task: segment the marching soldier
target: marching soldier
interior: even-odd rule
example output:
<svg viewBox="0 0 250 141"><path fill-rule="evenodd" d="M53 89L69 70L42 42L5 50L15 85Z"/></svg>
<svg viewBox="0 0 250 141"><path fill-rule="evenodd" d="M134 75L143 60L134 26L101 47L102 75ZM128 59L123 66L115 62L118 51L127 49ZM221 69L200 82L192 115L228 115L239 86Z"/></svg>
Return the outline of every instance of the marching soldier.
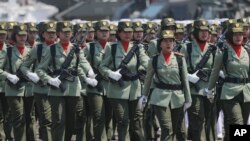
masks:
<svg viewBox="0 0 250 141"><path fill-rule="evenodd" d="M230 141L229 132L229 125L234 124L240 124L238 125L246 124L249 116L250 111L249 86L249 55L246 49L242 46L243 40L243 26L239 23L229 23L228 30L225 37L227 42L224 42L223 50L218 50L216 54L213 69L211 76L209 80L207 94L208 99L213 100L214 96L212 90L215 86L217 80L219 76L220 70L223 69L223 73L225 74L225 78L220 98L222 102L222 108L224 113L225 119L225 134L224 141Z"/></svg>
<svg viewBox="0 0 250 141"><path fill-rule="evenodd" d="M40 79L39 79L38 75L34 72L38 65L41 61L42 55L46 53L46 50L50 45L54 44L56 36L56 27L55 23L51 22L47 22L49 23L44 23L41 26L40 33L41 31L41 38L40 36L41 43L34 46L36 47L32 48L29 55L22 65L21 68L22 72L34 83L34 88L33 86L32 93L34 94L34 98L39 118L39 128L40 138L44 141L50 141L52 140L51 131L51 107L49 101L48 94L47 96L49 87L48 86L41 83L38 83ZM33 30L35 33L35 28Z"/></svg>
<svg viewBox="0 0 250 141"><path fill-rule="evenodd" d="M88 31L87 40L86 38L87 44L89 42L93 42L95 38L95 32L94 25L92 21L90 21L86 23L87 25Z"/></svg>
<svg viewBox="0 0 250 141"><path fill-rule="evenodd" d="M105 49L103 61L100 66L99 71L107 78L111 79L109 84L109 88L107 93L107 97L111 100L118 126L118 137L119 141L126 141L133 140L138 141L143 139L142 123L139 123L139 120L134 119L135 112L137 111L138 98L141 96L141 86L137 72L141 69L145 69L148 61L148 57L147 57L143 48L139 45L135 45L131 42L133 33L132 24L130 21L120 21L118 24L118 32L117 30L118 41ZM130 140L129 137L129 125L132 125L131 129L133 129L133 134L130 134ZM134 122L130 124L129 121ZM125 59L127 61L121 61Z"/></svg>
<svg viewBox="0 0 250 141"><path fill-rule="evenodd" d="M52 140L55 141L71 140L74 128L74 120L71 120L73 114L75 115L76 104L78 99L80 95L81 86L79 76L84 78L88 71L91 70L91 67L82 54L79 54L79 48L70 43L70 41L72 34L72 27L71 23L64 21L66 22L58 22L56 26L56 31L60 41L46 49L45 53L43 54L40 62L36 71L43 83L50 85L48 95L50 96L50 100L52 116L52 126L51 130L52 136ZM91 85L96 85L97 83L96 79L91 79Z"/></svg>
<svg viewBox="0 0 250 141"><path fill-rule="evenodd" d="M243 27L243 45L248 48L250 48L250 43L249 39L250 33L250 26L249 22L247 18L240 18L242 19L238 19L237 22L241 23Z"/></svg>
<svg viewBox="0 0 250 141"><path fill-rule="evenodd" d="M13 26L19 24L16 22L8 22L7 25L7 44L11 46L14 45L14 42L11 37L13 30Z"/></svg>
<svg viewBox="0 0 250 141"><path fill-rule="evenodd" d="M218 39L218 32L217 34L216 26L213 26L213 25L209 27L210 31L209 42L210 43L214 45L217 43Z"/></svg>
<svg viewBox="0 0 250 141"><path fill-rule="evenodd" d="M1 77L7 79L7 82L5 86L5 92L9 106L10 106L12 122L13 122L14 134L15 140L17 141L21 141L34 140L34 135L33 137L31 131L29 128L30 122L26 119L30 114L32 110L32 106L30 101L25 96L25 86L27 81L28 80L24 78L20 72L20 67L23 62L24 58L26 57L29 52L29 50L25 45L25 43L27 39L27 29L26 25L22 24L18 24L20 25L15 25L13 28L12 39L15 43L16 44L12 47L7 48L7 52L1 63Z"/></svg>
<svg viewBox="0 0 250 141"><path fill-rule="evenodd" d="M175 36L176 40L178 43L182 43L184 39L185 35L185 29L184 24L178 23L176 23L176 27Z"/></svg>
<svg viewBox="0 0 250 141"><path fill-rule="evenodd" d="M215 126L210 126L212 122L208 122L213 118L210 117L211 104L204 94L204 89L208 83L208 79L212 68L213 62L213 53L215 49L214 47L209 45L208 41L209 35L209 26L207 20L195 20L193 26L193 30L192 34L193 38L191 42L186 44L186 47L181 49L181 51L185 56L187 62L188 72L188 79L190 83L192 100L192 106L187 110L188 112L189 126L188 131L188 135L191 140L198 141L208 139L206 140L211 140L210 134L212 134L211 129L206 130L206 134L207 135L203 134L205 130L204 123L208 127L213 127ZM209 58L203 58L207 56ZM207 61L200 61L205 60Z"/></svg>
<svg viewBox="0 0 250 141"><path fill-rule="evenodd" d="M174 45L175 41L174 32L170 30L163 30L160 37L159 42L162 49L160 54L155 56L149 61L145 83L145 86L143 92L143 97L140 99L147 99L148 95L150 92L150 86L153 81L154 89L152 90L151 97L149 103L152 107L159 121L162 132L161 137L161 141L173 140L171 139L175 138L178 140L185 140L185 138L182 139L178 138L177 131L178 130L176 125L178 124L179 120L183 120L183 116L180 117L181 113L183 114L183 105L186 109L191 106L191 102L192 102L190 93L189 84L186 78L188 76L186 63L184 57L180 54L172 52ZM142 105L142 103L139 104Z"/></svg>
<svg viewBox="0 0 250 141"><path fill-rule="evenodd" d="M110 27L110 35L108 41L111 42L116 42L117 41L116 34L117 30L117 26L114 24L110 24L109 29Z"/></svg>

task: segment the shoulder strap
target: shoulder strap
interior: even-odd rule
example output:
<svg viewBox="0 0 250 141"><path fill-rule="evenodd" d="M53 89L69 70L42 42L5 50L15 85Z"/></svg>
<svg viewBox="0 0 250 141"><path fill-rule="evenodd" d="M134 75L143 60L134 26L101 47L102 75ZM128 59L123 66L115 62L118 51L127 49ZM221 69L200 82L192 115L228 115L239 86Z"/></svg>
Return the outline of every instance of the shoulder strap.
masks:
<svg viewBox="0 0 250 141"><path fill-rule="evenodd" d="M227 64L228 60L228 48L227 47L223 48L222 52L223 50L223 63L226 73L228 74Z"/></svg>
<svg viewBox="0 0 250 141"><path fill-rule="evenodd" d="M115 59L115 57L117 46L116 42L115 44L112 44L111 47L111 53L112 59L114 70L116 70Z"/></svg>
<svg viewBox="0 0 250 141"><path fill-rule="evenodd" d="M180 80L182 77L182 71L183 63L182 56L175 54L177 60L179 72ZM181 82L182 84L182 81Z"/></svg>
<svg viewBox="0 0 250 141"><path fill-rule="evenodd" d="M9 70L11 74L13 74L12 63L12 59L11 61L12 55L12 47L7 47L7 53L9 64Z"/></svg>
<svg viewBox="0 0 250 141"><path fill-rule="evenodd" d="M55 71L56 69L56 64L55 59L56 51L56 47L55 49L56 45L54 44L50 46L50 51L52 59L52 65L54 69Z"/></svg>
<svg viewBox="0 0 250 141"><path fill-rule="evenodd" d="M187 43L187 47L188 59L190 66L189 66L192 72L194 69L192 63L191 55L192 51L192 43Z"/></svg>
<svg viewBox="0 0 250 141"><path fill-rule="evenodd" d="M162 52L161 51L160 43L160 39L157 39L156 45L158 53Z"/></svg>
<svg viewBox="0 0 250 141"><path fill-rule="evenodd" d="M43 48L43 44L39 44L37 47L37 59L39 63L41 60L42 52Z"/></svg>
<svg viewBox="0 0 250 141"><path fill-rule="evenodd" d="M90 63L93 68L94 65L94 61L95 47L95 43L93 42L91 43L90 44L90 56L91 58Z"/></svg>
<svg viewBox="0 0 250 141"><path fill-rule="evenodd" d="M76 62L75 68L77 72L78 64L79 66L80 56L80 49L78 44L73 44L75 48Z"/></svg>
<svg viewBox="0 0 250 141"><path fill-rule="evenodd" d="M138 48L135 53L136 53L137 61L136 68L138 72L138 69L140 65L140 51L139 46ZM135 43L135 45L136 45L136 44Z"/></svg>
<svg viewBox="0 0 250 141"><path fill-rule="evenodd" d="M158 74L157 68L158 56L160 55L155 55L154 57L153 55L152 61L152 65L156 75L157 79L160 81Z"/></svg>

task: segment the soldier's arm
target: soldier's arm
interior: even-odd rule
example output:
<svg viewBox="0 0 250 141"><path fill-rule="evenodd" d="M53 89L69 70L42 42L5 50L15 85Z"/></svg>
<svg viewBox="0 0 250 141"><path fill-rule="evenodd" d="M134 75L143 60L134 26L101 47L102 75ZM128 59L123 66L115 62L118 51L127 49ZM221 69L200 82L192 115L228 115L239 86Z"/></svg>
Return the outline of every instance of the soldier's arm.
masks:
<svg viewBox="0 0 250 141"><path fill-rule="evenodd" d="M147 53L149 57L150 57L154 56L157 52L157 45L156 47L157 44L155 40L153 40L149 42L148 47Z"/></svg>
<svg viewBox="0 0 250 141"><path fill-rule="evenodd" d="M87 60L90 61L90 54L89 49L90 51L89 46L90 48L89 44L86 44L86 46L83 50L84 55Z"/></svg>
<svg viewBox="0 0 250 141"><path fill-rule="evenodd" d="M28 72L29 70L30 72L30 66L35 63L37 56L37 47L33 48L32 48L28 54L26 56L23 63L22 64L20 68L20 69L22 72L22 73L26 75Z"/></svg>
<svg viewBox="0 0 250 141"><path fill-rule="evenodd" d="M79 62L79 64L80 70L81 68L86 75L90 69L92 69L91 65L90 65L85 56L83 52L80 52L79 58L80 56Z"/></svg>
<svg viewBox="0 0 250 141"><path fill-rule="evenodd" d="M147 73L145 78L144 87L142 93L142 95L147 96L149 95L150 90L154 74L154 70L152 64L152 60L151 58L148 62Z"/></svg>
<svg viewBox="0 0 250 141"><path fill-rule="evenodd" d="M0 58L0 78L1 80L5 80L7 76L8 72L6 72L4 68L5 68L6 64L7 54L2 58Z"/></svg>
<svg viewBox="0 0 250 141"><path fill-rule="evenodd" d="M46 48L46 51L44 55L42 55L41 60L37 67L36 72L39 77L43 82L47 83L49 79L53 78L51 77L47 74L48 67L49 68L52 61L52 58L50 52L50 48Z"/></svg>
<svg viewBox="0 0 250 141"><path fill-rule="evenodd" d="M183 89L185 100L185 102L192 102L190 89L189 82L187 78L187 76L188 74L186 61L184 57L182 57L182 75L181 82L182 80Z"/></svg>
<svg viewBox="0 0 250 141"><path fill-rule="evenodd" d="M218 78L219 77L219 73L222 67L223 63L223 52L222 52L219 50L217 50L214 61L214 65L212 69L212 70L209 80L208 86L208 90L212 90L215 86Z"/></svg>
<svg viewBox="0 0 250 141"><path fill-rule="evenodd" d="M139 57L140 61L140 65L139 70L146 70L148 65L149 58L146 54L143 46L140 46L139 49L139 55L140 53Z"/></svg>
<svg viewBox="0 0 250 141"><path fill-rule="evenodd" d="M105 49L105 52L103 56L103 59L98 69L99 69L99 71L104 77L108 78L109 73L113 70L110 69L110 65L113 64L111 52L111 46L107 46Z"/></svg>

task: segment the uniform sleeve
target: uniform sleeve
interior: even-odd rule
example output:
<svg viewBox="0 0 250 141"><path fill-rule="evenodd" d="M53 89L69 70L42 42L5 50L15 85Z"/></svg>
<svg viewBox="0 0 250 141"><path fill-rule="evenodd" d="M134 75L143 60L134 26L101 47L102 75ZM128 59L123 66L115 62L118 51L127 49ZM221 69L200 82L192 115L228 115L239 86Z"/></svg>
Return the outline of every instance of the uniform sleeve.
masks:
<svg viewBox="0 0 250 141"><path fill-rule="evenodd" d="M90 59L89 47L90 47L88 43L85 48L83 50L84 55L87 60L91 60Z"/></svg>
<svg viewBox="0 0 250 141"><path fill-rule="evenodd" d="M4 68L5 68L6 64L7 54L7 52L3 58L0 58L0 78L1 80L5 80L7 76L8 73L6 72Z"/></svg>
<svg viewBox="0 0 250 141"><path fill-rule="evenodd" d="M188 74L186 61L184 57L182 57L182 75L181 82L182 80L183 89L185 100L185 102L192 102L190 88L189 83L187 77Z"/></svg>
<svg viewBox="0 0 250 141"><path fill-rule="evenodd" d="M149 42L148 47L147 53L149 57L151 57L155 55L156 53L157 55L157 41L153 40Z"/></svg>
<svg viewBox="0 0 250 141"><path fill-rule="evenodd" d="M208 90L210 90L214 88L216 84L217 80L219 76L219 73L221 69L223 64L222 65L223 61L223 53L218 49L215 56L214 65L212 69L212 70L209 80L208 86Z"/></svg>
<svg viewBox="0 0 250 141"><path fill-rule="evenodd" d="M36 60L37 56L36 53L37 55L37 47L34 48L32 48L25 58L24 61L21 66L20 69L22 72L22 73L26 75L30 69L30 67L33 63L33 66Z"/></svg>
<svg viewBox="0 0 250 141"><path fill-rule="evenodd" d="M146 55L145 50L143 46L140 46L139 49L140 54L139 52L140 56L139 54L140 64L139 70L146 70L148 65L149 57Z"/></svg>
<svg viewBox="0 0 250 141"><path fill-rule="evenodd" d="M187 48L185 44L183 44L183 46L180 51L181 54L183 54L186 60L186 64L188 59L188 54L186 48Z"/></svg>
<svg viewBox="0 0 250 141"><path fill-rule="evenodd" d="M152 64L152 60L151 58L148 62L147 73L145 78L144 87L142 93L142 95L147 96L149 95L150 90L154 74L154 70Z"/></svg>
<svg viewBox="0 0 250 141"><path fill-rule="evenodd" d="M86 75L90 69L92 69L91 65L89 63L86 58L84 54L84 52L80 52L80 56L79 54L80 60L79 64L80 70L81 68Z"/></svg>
<svg viewBox="0 0 250 141"><path fill-rule="evenodd" d="M43 82L47 83L50 78L51 80L51 78L47 73L48 68L49 68L52 61L52 58L50 52L50 48L46 48L46 51L44 57L43 55L39 64L38 64L36 72L39 77Z"/></svg>
<svg viewBox="0 0 250 141"><path fill-rule="evenodd" d="M101 63L99 68L98 68L100 73L105 77L108 78L109 73L112 71L110 67L111 64L113 64L111 52L111 46L107 46L105 49L105 52L103 56L103 61Z"/></svg>

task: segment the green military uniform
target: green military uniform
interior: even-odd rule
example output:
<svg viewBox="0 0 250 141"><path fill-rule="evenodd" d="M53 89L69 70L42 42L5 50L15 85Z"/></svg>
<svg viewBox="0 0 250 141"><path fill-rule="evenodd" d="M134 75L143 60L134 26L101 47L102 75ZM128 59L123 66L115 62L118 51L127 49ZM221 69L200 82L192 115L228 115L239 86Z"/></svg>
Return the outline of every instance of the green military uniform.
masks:
<svg viewBox="0 0 250 141"><path fill-rule="evenodd" d="M209 138L211 133L210 130L206 132L206 136L202 134L205 133L204 123L208 121L210 110L211 104L205 96L204 93L204 89L208 86L208 82L201 80L199 82L195 84L197 87L190 85L191 89L192 99L192 105L188 110L189 127L188 131L189 137L192 137L192 140L205 140L205 137ZM208 49L209 45L208 43L205 43L204 51L201 50L197 41L196 40L196 39L200 38L194 35L197 35L200 30L209 30L208 23L207 21L203 20L196 20L194 23L194 31L193 30L194 40L189 43L187 43L187 46L181 49L181 53L183 53L185 57L187 62L188 72L193 75L195 68L202 58ZM206 63L202 69L204 71L210 74L212 68L213 62L213 54L210 54L208 61ZM188 51L188 46L191 47L192 51L191 50L189 55ZM206 123L206 125L210 124L212 123ZM194 34L194 32L197 33L197 34Z"/></svg>
<svg viewBox="0 0 250 141"><path fill-rule="evenodd" d="M136 111L138 99L141 95L141 85L139 80L140 79L136 78L132 80L123 81L125 86L120 87L117 82L113 82L109 83L109 88L107 93L107 97L111 99L112 103L112 107L114 108L114 113L116 117L118 125L118 136L119 140L124 141L130 140L128 134L129 124L129 120L133 123L134 119L128 115L134 116ZM104 76L104 77L108 78L111 72L116 69L120 64L123 58L124 58L134 45L133 42L129 42L127 53L123 47L121 41L115 42L116 51L113 59L111 53L112 55L111 47L106 47L104 56L103 61L100 66L99 70ZM148 61L148 58L142 46L139 45L139 56L134 55L131 59L126 66L131 73L136 73L140 68L145 69ZM118 27L118 32L131 32L133 31L131 22L127 21L119 22ZM134 123L132 128L134 129L134 133L138 133L130 136L137 136L132 140L141 140L144 135L140 134L142 129L137 127L141 126L137 123ZM140 60L140 66L141 67L137 68L136 62Z"/></svg>
<svg viewBox="0 0 250 141"><path fill-rule="evenodd" d="M239 58L237 55L232 46L228 42L224 42L224 51L218 50L215 57L215 61L209 82L208 86L208 90L212 90L215 86L217 80L219 76L219 71L222 69L225 75L225 80L223 85L221 94L220 99L222 102L222 106L225 118L225 131L225 135L224 140L227 141L229 140L229 125L234 124L246 124L249 116L250 110L250 99L249 92L250 88L249 81L249 56L247 50L241 47L241 52ZM242 26L238 23L233 23L229 25L227 35L228 37L233 36L233 33L242 33L243 31ZM227 52L228 55L226 59L225 55L223 55ZM247 79L247 81L243 81L243 79Z"/></svg>
<svg viewBox="0 0 250 141"><path fill-rule="evenodd" d="M179 120L183 120L181 112L183 116L183 109L184 102L190 103L192 102L191 97L190 91L189 84L186 78L187 76L187 68L185 58L180 55L176 55L172 52L170 56L170 60L168 64L166 64L163 54L161 52L158 56L157 63L153 64L153 59L150 60L148 66L144 89L143 91L143 95L148 96L150 92L151 85L154 84L153 89L150 98L149 103L152 107L159 121L162 130L161 139L162 141L169 140L174 137L173 134L174 131L175 135L180 127L177 127ZM162 32L162 38L174 38L174 33L168 30ZM182 66L179 66L180 63L177 62L177 56L181 59ZM177 140L185 140L185 138L180 139L180 135L177 134ZM164 88L158 86L160 83L164 83ZM176 86L180 87L177 89L171 89ZM166 86L170 84L175 86ZM156 65L154 69L153 65Z"/></svg>
<svg viewBox="0 0 250 141"><path fill-rule="evenodd" d="M30 130L26 118L26 116L30 114L32 105L26 105L26 102L24 97L25 95L25 88L26 82L20 78L19 82L18 87L13 86L14 84L10 85L10 80L5 86L5 92L8 102L10 106L12 116L14 131L15 140L19 141L23 141L30 140L32 137L28 134ZM6 79L9 73L14 74L18 71L20 67L23 62L25 56L29 53L29 49L26 47L24 47L24 51L22 55L16 46L13 46L11 50L10 49L11 56L6 55L3 59L3 63L1 65L2 70L1 71L1 77ZM21 25L14 26L13 29L13 34L16 35L27 35L27 31L26 33L27 28L25 25L19 24ZM11 63L10 65L10 61L9 57L11 57Z"/></svg>
<svg viewBox="0 0 250 141"><path fill-rule="evenodd" d="M48 141L52 140L51 131L51 109L48 96L47 96L49 89L47 85L40 83L36 84L34 84L32 91L32 93L34 93L35 102L37 110L39 117L39 128L40 138L45 141ZM33 48L31 50L29 55L22 65L21 69L24 75L31 71L35 71L41 60L38 56L39 53L41 58L46 53L46 49L50 46L46 44L46 41L41 42L43 43L38 44ZM42 33L46 32L50 32L55 33L56 31L56 25L52 22L47 22L49 23L44 23L41 29ZM38 48L42 48L41 49L38 54Z"/></svg>
<svg viewBox="0 0 250 141"><path fill-rule="evenodd" d="M77 101L80 96L81 86L80 81L78 76L83 74L77 68L77 57L75 56L71 62L69 67L67 68L72 70L71 74L74 79L69 81L64 79L60 80L65 89L63 92L59 89L50 87L48 94L50 97L51 108L52 114L52 126L51 130L52 134L52 140L59 141L66 140L70 140L72 136L74 127L74 120L70 120L75 113L75 110ZM61 67L67 56L60 42L59 42L54 45L55 49L55 56L51 56L51 52L50 48L52 47L46 49L46 52L42 56L41 62L38 66L36 72L40 78L44 83L48 83L51 80L59 82L56 77L61 74L58 72ZM56 29L57 33L67 32L71 32L73 30L71 29L72 25L68 22L58 22ZM80 54L79 57L79 69L83 69L84 73L88 72L91 68L89 64L85 59L84 55ZM68 48L67 53L75 46L68 42ZM50 68L53 70L52 75L48 75L47 69Z"/></svg>

